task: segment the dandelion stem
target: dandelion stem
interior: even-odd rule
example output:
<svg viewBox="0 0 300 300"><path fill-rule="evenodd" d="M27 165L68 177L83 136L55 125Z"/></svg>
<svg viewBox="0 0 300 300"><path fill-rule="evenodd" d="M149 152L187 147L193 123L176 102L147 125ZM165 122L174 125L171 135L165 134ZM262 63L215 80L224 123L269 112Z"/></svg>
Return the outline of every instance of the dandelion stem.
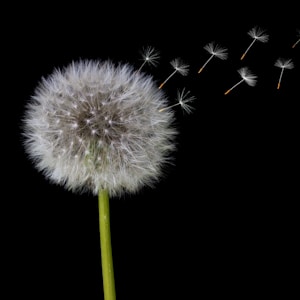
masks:
<svg viewBox="0 0 300 300"><path fill-rule="evenodd" d="M257 39L253 39L253 40L246 50L245 51L241 57L240 60L243 60L245 56L248 52L256 40Z"/></svg>
<svg viewBox="0 0 300 300"><path fill-rule="evenodd" d="M202 72L202 71L208 63L214 56L213 53L208 59L202 66L199 70L198 73Z"/></svg>
<svg viewBox="0 0 300 300"><path fill-rule="evenodd" d="M165 84L177 71L177 69L175 69L166 79L163 83L160 84L159 89L161 89Z"/></svg>
<svg viewBox="0 0 300 300"><path fill-rule="evenodd" d="M244 81L244 79L241 79L241 80L229 89L223 94L226 95L232 90Z"/></svg>
<svg viewBox="0 0 300 300"><path fill-rule="evenodd" d="M181 103L179 102L177 103L176 103L167 107L165 107L159 110L159 112L161 112L167 109L171 108L175 106L181 105Z"/></svg>
<svg viewBox="0 0 300 300"><path fill-rule="evenodd" d="M298 39L292 46L292 48L295 48L298 43L300 42L300 39Z"/></svg>
<svg viewBox="0 0 300 300"><path fill-rule="evenodd" d="M110 221L109 202L109 196L107 190L100 190L98 196L99 221L100 237L101 256L102 268L103 285L104 297L105 300L116 300L115 285L113 266L112 252L111 243Z"/></svg>
<svg viewBox="0 0 300 300"><path fill-rule="evenodd" d="M143 67L146 63L148 61L145 60L141 65L137 72L140 72Z"/></svg>
<svg viewBox="0 0 300 300"><path fill-rule="evenodd" d="M278 88L279 90L281 82L284 69L285 68L282 68L280 74L277 86L277 90Z"/></svg>

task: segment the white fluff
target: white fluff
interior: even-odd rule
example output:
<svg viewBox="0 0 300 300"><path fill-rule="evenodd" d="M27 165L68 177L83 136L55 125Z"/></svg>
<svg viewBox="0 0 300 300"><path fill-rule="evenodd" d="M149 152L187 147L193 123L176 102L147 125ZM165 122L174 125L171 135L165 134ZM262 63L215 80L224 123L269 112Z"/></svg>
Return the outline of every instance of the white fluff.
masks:
<svg viewBox="0 0 300 300"><path fill-rule="evenodd" d="M74 192L84 192L89 191L96 195L100 189L107 189L111 196L120 195L125 192L136 192L145 185L151 185L161 177L164 165L171 161L171 153L176 149L175 142L177 131L174 125L174 113L168 109L160 113L160 109L167 106L167 99L163 92L157 87L151 76L136 71L128 64L114 64L110 61L102 61L81 60L72 63L63 69L57 69L47 78L43 78L36 89L27 106L24 118L24 144L26 151L39 171L43 172L48 179Z"/></svg>

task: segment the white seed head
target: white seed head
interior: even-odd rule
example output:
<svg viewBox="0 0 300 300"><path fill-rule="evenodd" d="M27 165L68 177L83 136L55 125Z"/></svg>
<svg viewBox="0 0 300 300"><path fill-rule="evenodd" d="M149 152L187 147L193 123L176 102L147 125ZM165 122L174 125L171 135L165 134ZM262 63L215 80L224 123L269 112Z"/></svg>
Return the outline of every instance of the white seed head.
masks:
<svg viewBox="0 0 300 300"><path fill-rule="evenodd" d="M263 29L257 26L256 26L250 30L249 29L248 34L254 39L264 43L269 41L269 35L264 33L267 32Z"/></svg>
<svg viewBox="0 0 300 300"><path fill-rule="evenodd" d="M248 67L243 67L239 69L238 72L245 82L250 86L255 86L257 79L256 81L257 76L251 73L251 72Z"/></svg>
<svg viewBox="0 0 300 300"><path fill-rule="evenodd" d="M141 53L142 57L142 58L144 62L149 64L155 66L157 65L160 58L160 53L154 47L150 46L143 48Z"/></svg>
<svg viewBox="0 0 300 300"><path fill-rule="evenodd" d="M194 102L193 101L197 98L194 96L190 96L190 91L185 91L185 88L181 89L183 90L177 90L177 100L184 112L188 113L188 114L192 112L194 109L195 108L188 103Z"/></svg>
<svg viewBox="0 0 300 300"><path fill-rule="evenodd" d="M107 189L111 196L121 195L126 192L136 192L145 185L152 186L163 174L163 166L172 160L171 154L175 149L175 138L178 132L174 126L174 113L168 109L163 113L158 110L166 106L168 101L164 93L158 89L151 76L137 72L128 64L121 64L115 65L109 61L102 62L98 61L80 60L72 63L63 69L57 69L47 78L42 79L26 107L23 122L23 133L25 150L36 166L51 182L61 185L74 192L90 192L97 196L99 189Z"/></svg>
<svg viewBox="0 0 300 300"><path fill-rule="evenodd" d="M294 67L294 65L291 59L284 59L281 58L277 59L274 65L277 67L284 69L293 69Z"/></svg>
<svg viewBox="0 0 300 300"><path fill-rule="evenodd" d="M183 90L177 90L177 95L176 100L178 101L174 104L170 105L167 107L162 108L159 110L160 112L180 105L184 112L188 113L188 114L192 112L194 109L189 103L195 100L197 98L193 96L189 96L190 92L190 91L185 92L185 88L181 89Z"/></svg>
<svg viewBox="0 0 300 300"><path fill-rule="evenodd" d="M184 63L180 58L175 58L175 59L170 62L170 63L174 69L180 73L181 75L186 76L188 74L189 70L189 65Z"/></svg>
<svg viewBox="0 0 300 300"><path fill-rule="evenodd" d="M226 60L228 56L227 49L227 48L220 47L219 45L214 42L211 42L204 46L204 49L212 55L213 55L223 60Z"/></svg>

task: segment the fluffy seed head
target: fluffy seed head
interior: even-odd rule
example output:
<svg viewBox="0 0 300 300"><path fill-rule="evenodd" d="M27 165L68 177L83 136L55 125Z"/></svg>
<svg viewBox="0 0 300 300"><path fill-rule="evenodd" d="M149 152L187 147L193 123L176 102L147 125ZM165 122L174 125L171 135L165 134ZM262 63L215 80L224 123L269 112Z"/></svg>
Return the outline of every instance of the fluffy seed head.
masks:
<svg viewBox="0 0 300 300"><path fill-rule="evenodd" d="M213 55L223 60L226 60L228 56L227 49L220 46L214 42L211 42L204 46L204 48L205 50L212 55Z"/></svg>
<svg viewBox="0 0 300 300"><path fill-rule="evenodd" d="M158 52L154 47L150 46L148 46L143 48L141 54L142 54L142 58L144 62L149 64L155 66L158 64L158 61L160 58L159 50Z"/></svg>
<svg viewBox="0 0 300 300"><path fill-rule="evenodd" d="M100 189L107 189L112 197L127 192L136 192L145 185L152 186L163 174L163 166L171 161L171 153L176 149L174 144L177 131L173 125L174 114L170 109L159 113L159 109L167 105L167 98L162 91L158 89L151 76L137 72L128 64L120 64L116 65L109 61L96 61L80 60L69 65L62 69L57 69L47 78L42 79L26 107L23 122L24 126L23 131L25 150L39 171L43 172L49 180L75 192L83 192L88 191L96 195Z"/></svg>
<svg viewBox="0 0 300 300"><path fill-rule="evenodd" d="M190 113L194 110L194 107L189 104L190 103L192 102L197 98L193 96L190 96L190 91L185 91L185 88L181 89L183 90L177 90L177 100L180 106L182 107L183 111L189 114Z"/></svg>
<svg viewBox="0 0 300 300"><path fill-rule="evenodd" d="M277 67L284 69L293 69L294 67L294 65L291 59L284 59L281 58L277 59L274 65Z"/></svg>
<svg viewBox="0 0 300 300"><path fill-rule="evenodd" d="M239 69L238 72L244 81L250 86L255 86L257 81L256 79L257 77L256 75L252 74L248 67L243 67Z"/></svg>
<svg viewBox="0 0 300 300"><path fill-rule="evenodd" d="M185 92L185 88L181 89L183 90L177 90L177 96L176 98L177 102L167 107L165 107L159 110L160 112L180 105L183 111L184 112L188 114L192 112L194 109L195 108L188 103L194 102L193 101L197 98L193 96L188 95L190 94L190 91Z"/></svg>
<svg viewBox="0 0 300 300"><path fill-rule="evenodd" d="M170 63L175 70L182 75L185 76L188 74L189 70L189 65L184 63L180 58L176 58L174 59L170 62Z"/></svg>
<svg viewBox="0 0 300 300"><path fill-rule="evenodd" d="M269 38L269 35L267 34L265 34L265 30L257 26L255 26L255 27L248 31L248 35L249 35L254 39L264 43L268 42Z"/></svg>

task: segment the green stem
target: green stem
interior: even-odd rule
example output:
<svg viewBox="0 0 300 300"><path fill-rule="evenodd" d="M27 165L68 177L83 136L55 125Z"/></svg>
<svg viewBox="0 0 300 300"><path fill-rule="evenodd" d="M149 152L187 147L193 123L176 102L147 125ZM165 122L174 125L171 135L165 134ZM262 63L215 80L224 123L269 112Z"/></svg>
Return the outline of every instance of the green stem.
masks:
<svg viewBox="0 0 300 300"><path fill-rule="evenodd" d="M103 285L104 297L105 300L116 300L115 284L113 266L112 252L111 243L110 220L109 203L109 196L107 190L100 190L98 196L99 221L100 237L101 256L102 268Z"/></svg>

